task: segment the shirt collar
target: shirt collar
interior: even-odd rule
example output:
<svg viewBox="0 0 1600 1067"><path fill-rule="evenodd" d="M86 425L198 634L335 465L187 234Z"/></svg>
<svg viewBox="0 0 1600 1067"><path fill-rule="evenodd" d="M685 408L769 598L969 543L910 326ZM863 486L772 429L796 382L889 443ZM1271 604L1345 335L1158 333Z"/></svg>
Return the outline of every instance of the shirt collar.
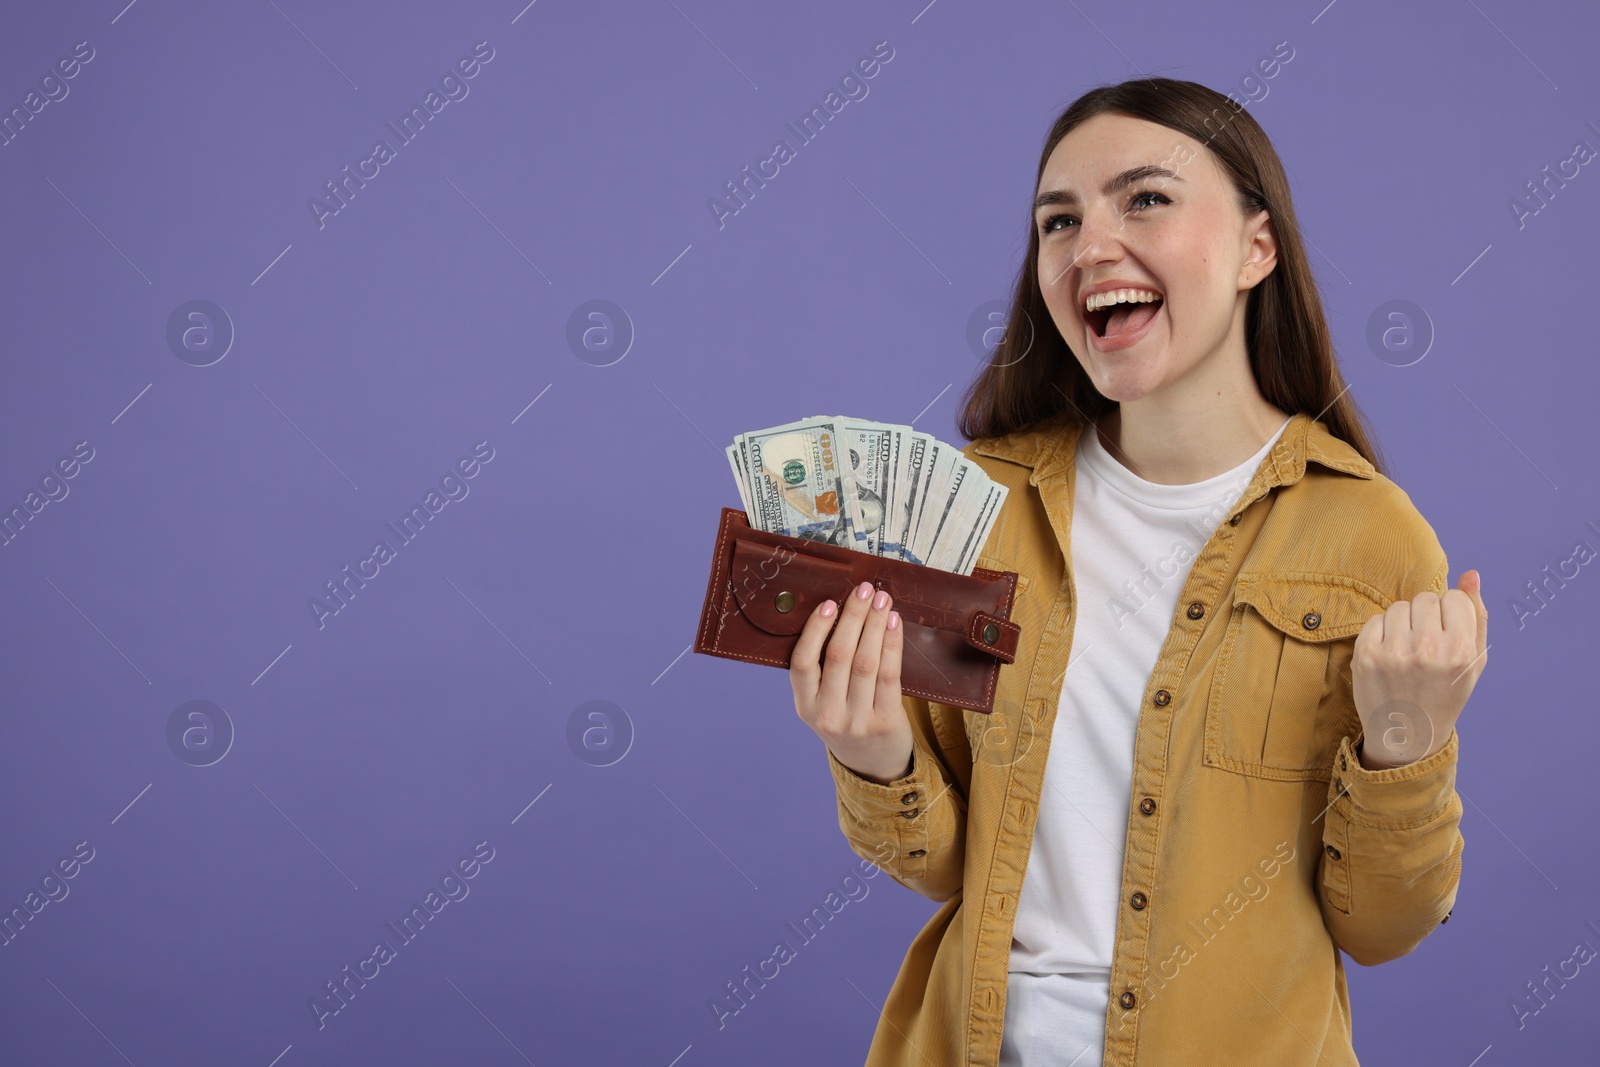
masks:
<svg viewBox="0 0 1600 1067"><path fill-rule="evenodd" d="M1295 484L1304 474L1308 461L1360 478L1373 479L1376 470L1353 446L1332 434L1323 423L1302 412L1296 412L1257 473L1260 492L1277 485ZM1037 485L1043 480L1061 473L1073 463L1078 437L1084 426L1065 424L1065 419L1059 415L1038 426L1000 437L980 439L973 444L974 452L1031 467L1030 484ZM1257 488L1252 484L1245 495L1253 497Z"/></svg>

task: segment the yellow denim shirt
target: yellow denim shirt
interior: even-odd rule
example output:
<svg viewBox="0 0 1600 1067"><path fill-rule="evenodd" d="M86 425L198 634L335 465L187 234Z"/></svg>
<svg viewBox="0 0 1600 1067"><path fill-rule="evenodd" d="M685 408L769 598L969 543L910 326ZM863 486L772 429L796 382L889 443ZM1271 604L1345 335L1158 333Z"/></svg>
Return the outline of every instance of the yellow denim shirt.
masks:
<svg viewBox="0 0 1600 1067"><path fill-rule="evenodd" d="M1370 617L1424 590L1446 591L1447 559L1433 531L1402 490L1317 420L1297 412L1194 560L1140 705L1104 1049L1106 1067L1236 1063L1330 1067L1356 1064L1343 958L1369 967L1407 954L1447 917L1455 901L1462 853L1456 733L1432 756L1401 767L1369 771L1357 761L1363 730L1353 701L1350 666L1355 637ZM855 775L829 752L841 828L854 852L880 866L902 885L943 904L914 939L886 999L866 1067L996 1065L1002 1038L1013 920L1030 853L1052 731L1076 618L1070 542L1077 429L1057 420L1003 437L973 441L962 452L1010 491L978 564L1020 574L1014 617L1023 630L1015 662L1002 666L992 715L903 696L915 739L910 774L884 786Z"/></svg>

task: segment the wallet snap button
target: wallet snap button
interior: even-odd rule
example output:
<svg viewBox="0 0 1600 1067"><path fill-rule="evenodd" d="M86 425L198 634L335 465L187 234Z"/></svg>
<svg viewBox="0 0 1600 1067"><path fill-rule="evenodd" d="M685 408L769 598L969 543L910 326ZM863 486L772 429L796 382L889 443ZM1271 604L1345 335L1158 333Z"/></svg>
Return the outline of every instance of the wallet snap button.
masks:
<svg viewBox="0 0 1600 1067"><path fill-rule="evenodd" d="M992 622L985 625L982 632L983 639L986 644L994 645L997 641L999 636L999 630L997 624Z"/></svg>
<svg viewBox="0 0 1600 1067"><path fill-rule="evenodd" d="M780 612L786 613L793 609L795 602L795 593L788 591L782 591L776 594L775 601L775 607Z"/></svg>

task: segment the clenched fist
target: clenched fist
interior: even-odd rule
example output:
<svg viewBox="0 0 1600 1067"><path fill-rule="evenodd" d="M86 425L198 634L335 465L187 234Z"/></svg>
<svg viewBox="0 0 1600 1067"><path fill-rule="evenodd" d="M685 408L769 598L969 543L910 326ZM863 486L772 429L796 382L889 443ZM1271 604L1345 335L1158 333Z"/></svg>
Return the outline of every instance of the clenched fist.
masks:
<svg viewBox="0 0 1600 1067"><path fill-rule="evenodd" d="M1445 746L1486 662L1488 613L1481 597L1481 577L1475 569L1460 575L1458 588L1446 590L1443 596L1426 590L1411 600L1398 600L1383 613L1372 616L1357 636L1352 655L1353 696L1364 729L1360 763L1371 770L1405 765L1430 756Z"/></svg>

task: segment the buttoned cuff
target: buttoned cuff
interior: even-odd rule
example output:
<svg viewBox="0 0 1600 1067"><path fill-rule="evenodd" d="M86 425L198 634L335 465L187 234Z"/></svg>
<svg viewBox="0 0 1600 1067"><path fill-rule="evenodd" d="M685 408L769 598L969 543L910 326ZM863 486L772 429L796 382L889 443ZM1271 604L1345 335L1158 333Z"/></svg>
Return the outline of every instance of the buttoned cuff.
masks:
<svg viewBox="0 0 1600 1067"><path fill-rule="evenodd" d="M1355 749L1357 740L1344 736L1333 761L1323 833L1324 854L1321 864L1322 897L1334 910L1349 915L1356 906L1355 896L1364 896L1367 908L1391 909L1397 906L1395 887L1411 885L1419 876L1449 861L1460 840L1455 830L1463 809L1454 788L1459 738L1454 730L1440 751L1407 765L1375 770L1361 767Z"/></svg>
<svg viewBox="0 0 1600 1067"><path fill-rule="evenodd" d="M905 820L912 820L946 788L933 756L914 732L911 770L905 776L887 784L880 784L862 777L846 766L828 749L829 762L840 801L859 823L896 835Z"/></svg>
<svg viewBox="0 0 1600 1067"><path fill-rule="evenodd" d="M1392 768L1370 769L1361 766L1356 749L1358 741L1346 736L1341 739L1328 792L1330 808L1352 822L1376 829L1411 829L1434 821L1454 807L1454 787L1458 750L1458 736L1453 728L1450 738L1440 750L1421 760Z"/></svg>

